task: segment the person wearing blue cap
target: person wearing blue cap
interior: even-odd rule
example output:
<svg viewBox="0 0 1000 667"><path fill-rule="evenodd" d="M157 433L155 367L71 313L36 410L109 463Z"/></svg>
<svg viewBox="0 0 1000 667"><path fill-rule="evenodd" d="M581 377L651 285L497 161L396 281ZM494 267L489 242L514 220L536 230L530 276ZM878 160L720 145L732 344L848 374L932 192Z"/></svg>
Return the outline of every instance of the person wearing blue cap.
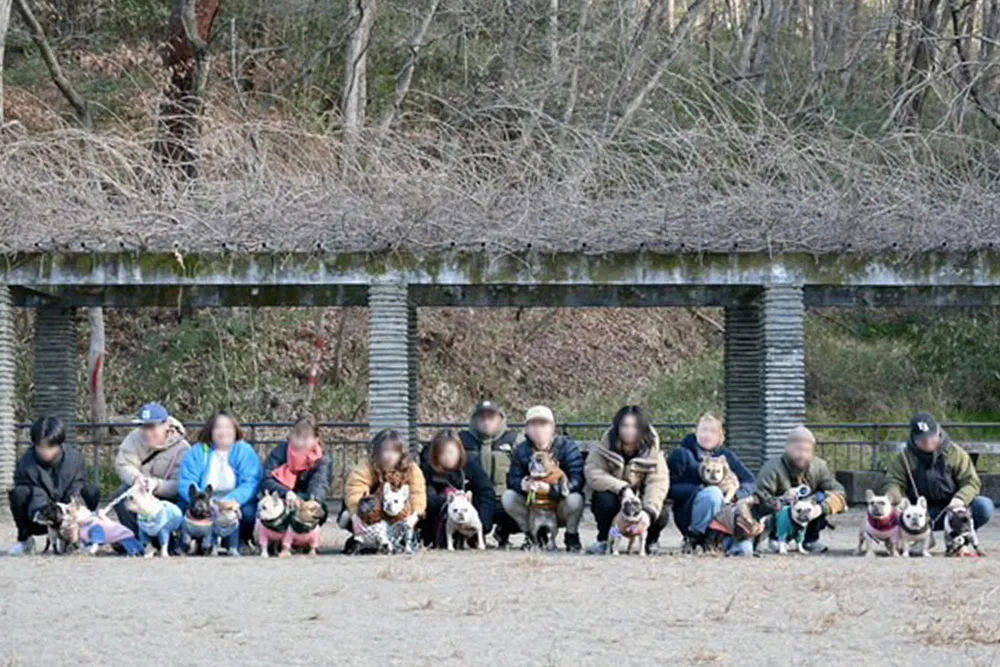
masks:
<svg viewBox="0 0 1000 667"><path fill-rule="evenodd" d="M138 427L131 432L120 445L115 462L116 471L123 484L119 494L125 491L140 477L150 480L154 485L154 494L161 499L184 505L179 496L178 481L183 461L190 448L183 425L176 419L170 416L166 408L158 403L148 403L141 408L136 419ZM116 506L116 513L120 522L138 535L137 516L126 507L124 501Z"/></svg>

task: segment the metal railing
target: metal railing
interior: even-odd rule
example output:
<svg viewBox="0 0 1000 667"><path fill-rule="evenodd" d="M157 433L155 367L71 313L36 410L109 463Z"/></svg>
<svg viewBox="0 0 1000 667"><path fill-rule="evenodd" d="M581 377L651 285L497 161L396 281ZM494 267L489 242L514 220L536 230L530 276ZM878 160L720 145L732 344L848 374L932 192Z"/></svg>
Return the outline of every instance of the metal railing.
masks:
<svg viewBox="0 0 1000 667"><path fill-rule="evenodd" d="M818 455L826 459L834 470L877 470L893 455L898 444L907 438L909 425L905 423L816 423L808 424L818 439ZM76 445L89 461L94 481L107 491L120 485L113 466L118 446L136 424L130 423L99 423L77 422L75 428ZM365 460L368 452L369 424L364 422L327 422L319 424L324 447L332 455L334 466L334 482L331 494L334 499L342 497L344 485L351 468ZM279 421L242 422L247 441L253 445L263 461L273 448L286 441L292 423ZM943 424L956 442L989 438L1000 440L1000 422L969 422ZM573 422L559 425L560 432L585 442L598 441L609 426L605 423ZM663 448L669 451L678 446L685 435L694 429L693 422L655 423ZM465 423L441 422L424 422L417 424L420 442L427 443L436 431L445 428L465 428ZM18 456L30 445L28 434L30 424L16 424ZM204 422L189 422L185 424L190 441L194 442ZM523 428L522 424L511 424L511 428Z"/></svg>

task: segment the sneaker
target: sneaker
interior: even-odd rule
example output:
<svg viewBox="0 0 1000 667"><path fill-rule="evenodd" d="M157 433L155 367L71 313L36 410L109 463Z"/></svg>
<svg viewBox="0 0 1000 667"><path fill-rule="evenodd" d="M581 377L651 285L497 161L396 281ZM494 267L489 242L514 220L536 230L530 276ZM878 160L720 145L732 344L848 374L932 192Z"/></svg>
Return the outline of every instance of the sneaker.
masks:
<svg viewBox="0 0 1000 667"><path fill-rule="evenodd" d="M818 540L806 543L803 544L803 548L808 552L814 554L821 554L826 552L828 548L825 544Z"/></svg>
<svg viewBox="0 0 1000 667"><path fill-rule="evenodd" d="M567 552L574 553L578 553L582 551L582 544L578 533L571 533L567 532L565 535L565 544Z"/></svg>
<svg viewBox="0 0 1000 667"><path fill-rule="evenodd" d="M28 539L20 542L17 542L8 550L7 555L13 557L19 557L33 554L35 546L33 538L29 537Z"/></svg>
<svg viewBox="0 0 1000 667"><path fill-rule="evenodd" d="M607 554L609 549L609 545L607 541L598 541L589 546L586 553L589 555L603 555Z"/></svg>

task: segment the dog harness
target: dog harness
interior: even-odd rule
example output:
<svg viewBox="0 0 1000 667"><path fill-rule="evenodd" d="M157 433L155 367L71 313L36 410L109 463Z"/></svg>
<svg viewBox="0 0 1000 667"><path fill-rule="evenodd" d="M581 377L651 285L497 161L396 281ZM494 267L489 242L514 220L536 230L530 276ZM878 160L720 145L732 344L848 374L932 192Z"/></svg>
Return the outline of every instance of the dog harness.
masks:
<svg viewBox="0 0 1000 667"><path fill-rule="evenodd" d="M800 544L804 542L806 530L806 526L801 525L793 521L791 507L787 506L780 511L776 516L775 522L776 530L776 539L780 542L786 542L793 538Z"/></svg>
<svg viewBox="0 0 1000 667"><path fill-rule="evenodd" d="M894 512L888 517L877 519L869 515L867 518L867 533L873 538L886 541L892 541L899 537L900 525L900 518L898 512Z"/></svg>
<svg viewBox="0 0 1000 667"><path fill-rule="evenodd" d="M527 506L535 509L557 511L561 498L550 493L543 493L531 491L528 494L526 501ZM549 485L550 489L561 483L565 478L565 473L558 467L545 478L532 478L532 481L540 481Z"/></svg>
<svg viewBox="0 0 1000 667"><path fill-rule="evenodd" d="M99 544L120 545L130 557L143 553L142 546L130 529L117 522L106 519L101 519L95 516L88 522L80 525L80 539L82 543L90 545Z"/></svg>
<svg viewBox="0 0 1000 667"><path fill-rule="evenodd" d="M283 532L288 526L289 520L291 516L291 513L286 503L283 513L277 517L269 520L266 520L258 517L261 524L269 530L279 533Z"/></svg>

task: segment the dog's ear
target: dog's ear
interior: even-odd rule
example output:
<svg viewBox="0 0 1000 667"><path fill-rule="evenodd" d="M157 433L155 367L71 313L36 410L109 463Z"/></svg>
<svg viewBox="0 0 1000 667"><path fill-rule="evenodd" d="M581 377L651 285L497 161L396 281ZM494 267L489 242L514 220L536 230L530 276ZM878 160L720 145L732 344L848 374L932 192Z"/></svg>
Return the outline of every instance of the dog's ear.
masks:
<svg viewBox="0 0 1000 667"><path fill-rule="evenodd" d="M205 493L207 498L211 499L214 490L211 484L208 484L205 489Z"/></svg>
<svg viewBox="0 0 1000 667"><path fill-rule="evenodd" d="M874 492L870 489L867 489L865 493L865 499L866 503L870 503L874 498L875 496Z"/></svg>
<svg viewBox="0 0 1000 667"><path fill-rule="evenodd" d="M473 495L471 491L466 491L464 494L467 500L471 503L473 500Z"/></svg>
<svg viewBox="0 0 1000 667"><path fill-rule="evenodd" d="M193 482L189 487L189 496L192 501L197 498L198 492L198 488Z"/></svg>
<svg viewBox="0 0 1000 667"><path fill-rule="evenodd" d="M925 497L923 496L919 496L917 502L918 506L924 509L928 508L927 507L927 501Z"/></svg>
<svg viewBox="0 0 1000 667"><path fill-rule="evenodd" d="M898 511L902 512L909 508L910 504L907 498L903 497L900 501L897 506Z"/></svg>
<svg viewBox="0 0 1000 667"><path fill-rule="evenodd" d="M404 500L409 499L410 495L410 488L408 484L404 484L399 491L402 495Z"/></svg>
<svg viewBox="0 0 1000 667"><path fill-rule="evenodd" d="M385 496L391 494L392 490L391 484L387 481L386 481L383 486L382 492L384 497Z"/></svg>

